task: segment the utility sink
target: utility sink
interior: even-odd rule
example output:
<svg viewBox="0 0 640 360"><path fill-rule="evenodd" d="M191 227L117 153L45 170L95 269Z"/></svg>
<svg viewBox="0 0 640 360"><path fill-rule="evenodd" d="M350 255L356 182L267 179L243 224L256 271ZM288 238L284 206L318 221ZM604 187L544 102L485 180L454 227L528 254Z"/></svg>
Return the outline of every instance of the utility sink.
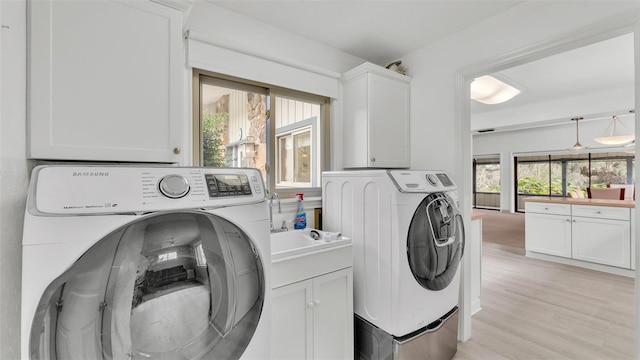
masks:
<svg viewBox="0 0 640 360"><path fill-rule="evenodd" d="M352 266L352 260L351 239L347 237L340 237L336 240L326 241L321 238L317 240L311 236L312 229L305 229L301 230L291 230L271 234L272 287L274 288Z"/></svg>
<svg viewBox="0 0 640 360"><path fill-rule="evenodd" d="M317 251L337 246L345 245L351 243L351 239L340 237L336 240L326 241L322 239L314 239L311 235L312 229L305 229L303 230L297 230L280 232L271 234L271 257L272 261L281 258Z"/></svg>

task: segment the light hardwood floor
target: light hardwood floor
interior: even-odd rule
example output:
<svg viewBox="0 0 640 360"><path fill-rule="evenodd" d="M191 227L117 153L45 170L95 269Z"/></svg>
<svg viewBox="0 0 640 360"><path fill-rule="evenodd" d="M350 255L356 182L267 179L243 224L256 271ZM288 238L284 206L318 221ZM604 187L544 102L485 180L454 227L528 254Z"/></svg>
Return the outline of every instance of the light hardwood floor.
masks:
<svg viewBox="0 0 640 360"><path fill-rule="evenodd" d="M634 279L525 257L524 250L494 243L484 242L483 247L481 310L472 317L472 337L468 342L458 344L458 351L454 359L458 360L467 359L596 359L600 360L619 359L633 359L634 343Z"/></svg>

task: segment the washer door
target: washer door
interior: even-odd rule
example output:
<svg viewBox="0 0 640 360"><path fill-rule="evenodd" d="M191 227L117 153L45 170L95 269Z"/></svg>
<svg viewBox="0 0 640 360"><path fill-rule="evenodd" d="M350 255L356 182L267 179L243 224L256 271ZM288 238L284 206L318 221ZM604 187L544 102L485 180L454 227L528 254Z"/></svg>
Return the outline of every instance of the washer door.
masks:
<svg viewBox="0 0 640 360"><path fill-rule="evenodd" d="M238 359L247 347L257 327L262 310L265 292L262 262L251 240L241 229L227 220L205 212L180 212L151 215L112 232L89 249L75 264L48 287L40 300L31 330L30 351L32 359Z"/></svg>
<svg viewBox="0 0 640 360"><path fill-rule="evenodd" d="M424 198L416 210L409 226L407 244L407 252L410 268L415 278L422 287L431 290L440 290L445 288L450 284L454 277L463 254L464 246L464 230L462 218L453 200L447 195L443 193L433 193Z"/></svg>

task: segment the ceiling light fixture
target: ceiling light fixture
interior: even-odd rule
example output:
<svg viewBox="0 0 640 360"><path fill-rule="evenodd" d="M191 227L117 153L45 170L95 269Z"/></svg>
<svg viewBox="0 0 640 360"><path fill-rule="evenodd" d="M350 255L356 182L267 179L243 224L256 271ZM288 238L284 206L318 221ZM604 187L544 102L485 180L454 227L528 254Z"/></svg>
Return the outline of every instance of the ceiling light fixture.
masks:
<svg viewBox="0 0 640 360"><path fill-rule="evenodd" d="M471 99L481 103L492 105L503 103L520 94L522 91L490 75L486 75L476 78L471 84Z"/></svg>
<svg viewBox="0 0 640 360"><path fill-rule="evenodd" d="M586 149L586 147L579 143L579 133L578 124L579 120L583 120L583 117L578 117L576 118L572 118L571 120L576 122L576 143L569 149L572 150L579 150Z"/></svg>
<svg viewBox="0 0 640 360"><path fill-rule="evenodd" d="M614 115L611 122L605 132L605 136L593 139L597 142L606 145L620 145L624 144L629 143L635 140L635 136L631 130L625 126L623 122ZM618 123L624 127L628 132L628 134L617 134L617 125Z"/></svg>

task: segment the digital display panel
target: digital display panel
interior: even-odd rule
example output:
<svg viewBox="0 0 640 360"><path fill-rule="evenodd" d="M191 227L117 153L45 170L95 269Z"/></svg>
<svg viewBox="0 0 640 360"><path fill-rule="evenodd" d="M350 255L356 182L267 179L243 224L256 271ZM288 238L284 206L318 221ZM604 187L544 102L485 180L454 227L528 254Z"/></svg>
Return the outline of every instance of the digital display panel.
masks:
<svg viewBox="0 0 640 360"><path fill-rule="evenodd" d="M450 179L447 175L443 173L438 173L440 174L436 174L436 175L440 181L444 186L452 186L454 185Z"/></svg>
<svg viewBox="0 0 640 360"><path fill-rule="evenodd" d="M205 178L207 185L208 192L210 197L236 196L241 195L252 195L251 187L247 175L227 174L205 174Z"/></svg>

